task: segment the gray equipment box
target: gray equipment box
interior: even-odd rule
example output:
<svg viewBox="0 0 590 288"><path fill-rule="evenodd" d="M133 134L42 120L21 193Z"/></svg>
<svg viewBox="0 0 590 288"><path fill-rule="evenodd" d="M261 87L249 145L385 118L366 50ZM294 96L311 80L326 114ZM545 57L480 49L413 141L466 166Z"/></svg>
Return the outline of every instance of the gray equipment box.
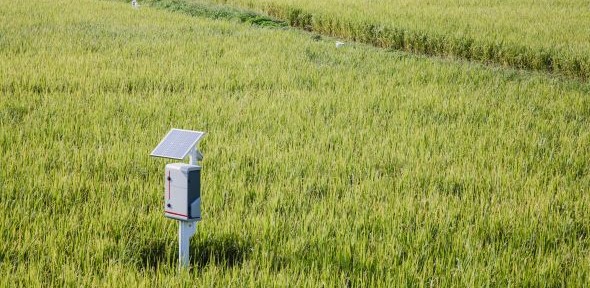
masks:
<svg viewBox="0 0 590 288"><path fill-rule="evenodd" d="M176 163L172 164L167 164L165 168L165 196L164 194L165 202L164 206L165 216L174 219L188 221L197 221L201 219L200 199L200 177L201 167L182 163Z"/></svg>

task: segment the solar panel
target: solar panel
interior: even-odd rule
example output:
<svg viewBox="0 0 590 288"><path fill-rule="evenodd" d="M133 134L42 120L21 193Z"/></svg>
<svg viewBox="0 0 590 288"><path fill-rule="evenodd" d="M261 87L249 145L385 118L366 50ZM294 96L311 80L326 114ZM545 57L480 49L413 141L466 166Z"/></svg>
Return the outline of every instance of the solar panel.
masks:
<svg viewBox="0 0 590 288"><path fill-rule="evenodd" d="M178 159L180 160L185 158L190 151L205 134L204 132L178 129L172 129L162 140L155 149L151 152L151 156L167 158Z"/></svg>

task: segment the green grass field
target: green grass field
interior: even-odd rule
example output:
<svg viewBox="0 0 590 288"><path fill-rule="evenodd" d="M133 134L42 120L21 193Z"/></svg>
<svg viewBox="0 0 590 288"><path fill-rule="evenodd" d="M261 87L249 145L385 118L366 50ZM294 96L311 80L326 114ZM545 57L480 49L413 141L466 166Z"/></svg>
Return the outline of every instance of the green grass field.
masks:
<svg viewBox="0 0 590 288"><path fill-rule="evenodd" d="M373 44L377 46L425 54L465 59L519 68L548 71L590 79L590 2L583 0L564 0L560 1L544 0L502 0L466 1L446 0L440 1L390 0L384 1L328 0L187 0L193 3L211 2L233 4L258 10L288 21L292 25L321 33ZM179 0L145 0L160 3L166 2L175 3Z"/></svg>
<svg viewBox="0 0 590 288"><path fill-rule="evenodd" d="M419 286L586 286L590 280L590 164L590 83L545 74L382 50L369 45L352 43L337 50L332 39L289 28L267 28L238 21L197 17L144 6L134 11L128 3L84 0L74 2L62 0L14 1L0 0L0 286L201 286L205 287L278 286ZM208 131L201 145L203 153L203 218L191 243L192 268L184 271L177 271L177 223L163 216L162 205L164 160L148 157L151 150L171 127Z"/></svg>

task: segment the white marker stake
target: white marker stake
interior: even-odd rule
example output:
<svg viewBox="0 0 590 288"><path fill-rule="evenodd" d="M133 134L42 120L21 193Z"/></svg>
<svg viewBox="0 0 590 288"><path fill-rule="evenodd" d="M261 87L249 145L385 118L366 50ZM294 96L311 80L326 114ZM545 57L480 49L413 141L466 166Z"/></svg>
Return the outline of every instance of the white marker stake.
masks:
<svg viewBox="0 0 590 288"><path fill-rule="evenodd" d="M189 266L190 262L190 238L195 234L196 230L197 222L179 221L179 266L181 269Z"/></svg>

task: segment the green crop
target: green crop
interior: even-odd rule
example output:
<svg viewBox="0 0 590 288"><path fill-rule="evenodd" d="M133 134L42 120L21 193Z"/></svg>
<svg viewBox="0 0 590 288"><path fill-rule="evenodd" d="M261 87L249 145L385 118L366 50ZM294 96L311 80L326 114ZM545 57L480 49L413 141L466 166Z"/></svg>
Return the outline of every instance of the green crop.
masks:
<svg viewBox="0 0 590 288"><path fill-rule="evenodd" d="M516 0L486 1L426 1L390 0L386 1L330 0L205 0L207 2L233 4L262 11L287 22L293 26L355 41L359 41L381 47L416 53L464 59L524 69L546 71L590 79L590 33L590 7L588 2L583 0L550 1ZM146 2L179 2L200 3L204 0L146 0Z"/></svg>
<svg viewBox="0 0 590 288"><path fill-rule="evenodd" d="M590 193L590 86L583 82L537 73L417 56L353 43L336 50L334 41L294 29L272 28L281 25L249 25L239 15L209 19L144 7L134 11L128 3L82 0L0 1L0 286L199 286L208 287L245 286L444 286L584 286L590 281ZM171 127L208 131L200 146L203 153L203 218L191 243L192 269L177 271L177 223L162 216L163 168L169 161L148 157L151 150Z"/></svg>

